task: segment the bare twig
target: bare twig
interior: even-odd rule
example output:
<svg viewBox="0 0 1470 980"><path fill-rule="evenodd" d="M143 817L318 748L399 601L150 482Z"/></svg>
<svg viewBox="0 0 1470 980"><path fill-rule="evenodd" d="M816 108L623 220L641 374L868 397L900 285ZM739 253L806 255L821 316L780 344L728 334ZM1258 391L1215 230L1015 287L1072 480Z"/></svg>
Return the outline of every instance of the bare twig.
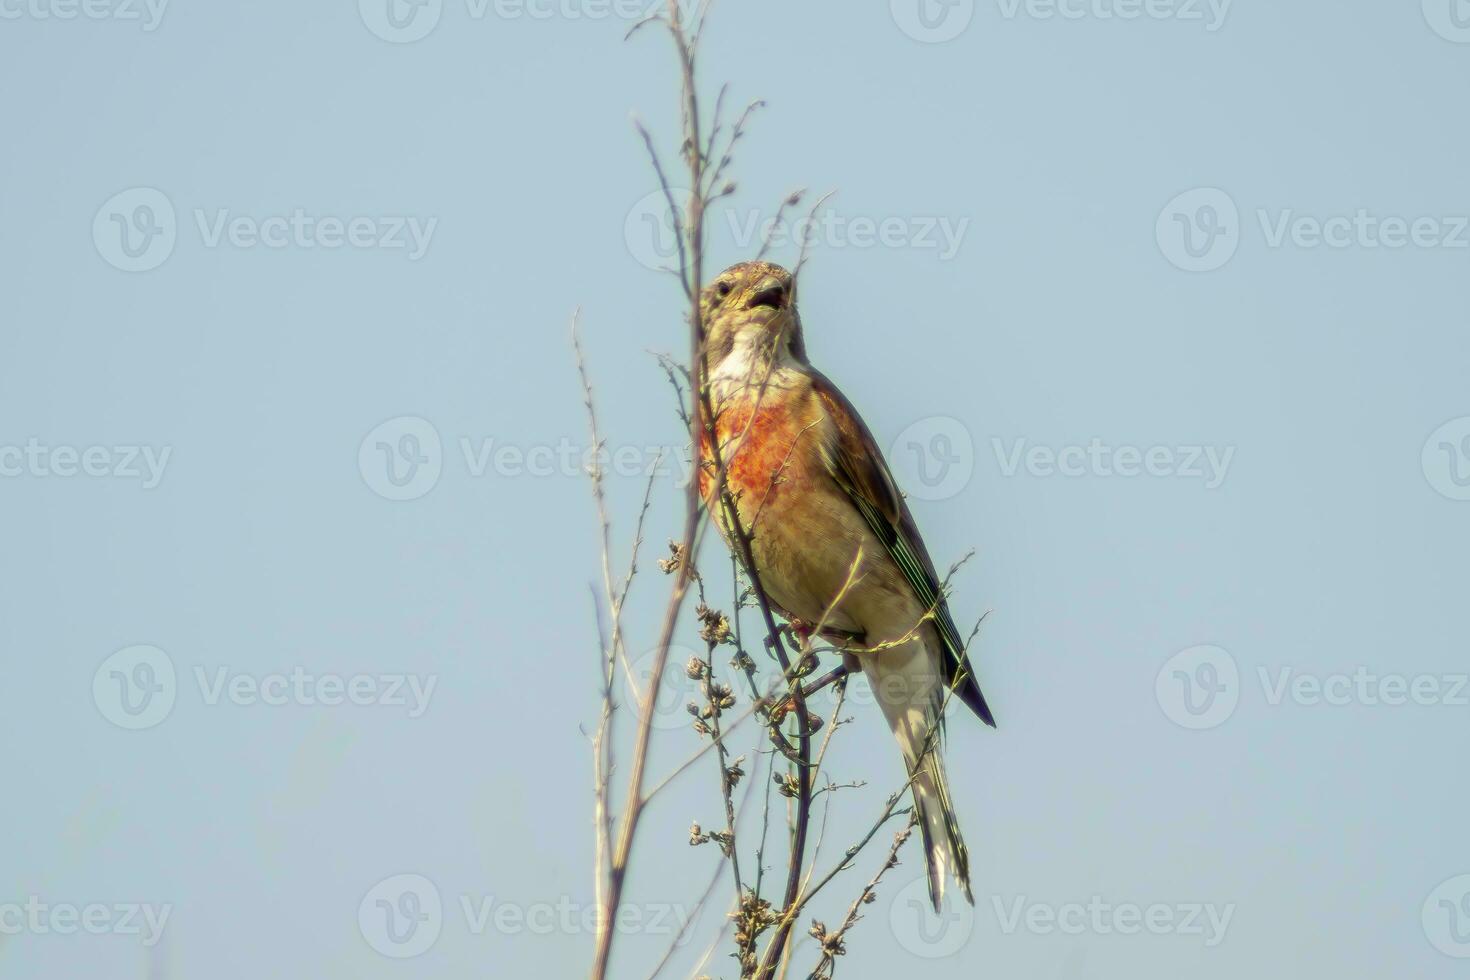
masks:
<svg viewBox="0 0 1470 980"><path fill-rule="evenodd" d="M912 816L909 825L896 833L885 862L870 880L850 906L842 924L834 932L828 933L822 923L814 921L810 933L822 948L822 957L811 976L811 980L831 980L835 957L846 954L845 935L861 917L860 910L863 905L871 903L876 896L876 890L886 872L898 864L898 852L910 837L916 824L916 816Z"/></svg>

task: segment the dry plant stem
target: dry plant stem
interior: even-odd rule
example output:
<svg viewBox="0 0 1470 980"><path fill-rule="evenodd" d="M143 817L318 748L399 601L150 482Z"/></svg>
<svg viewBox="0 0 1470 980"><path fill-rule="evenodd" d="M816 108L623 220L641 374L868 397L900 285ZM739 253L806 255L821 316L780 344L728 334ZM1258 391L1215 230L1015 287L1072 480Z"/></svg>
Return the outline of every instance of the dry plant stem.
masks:
<svg viewBox="0 0 1470 980"><path fill-rule="evenodd" d="M860 918L860 907L871 901L886 872L898 864L898 853L917 825L916 815L912 815L908 827L896 833L885 862L867 884L850 906L842 924L835 932L828 935L823 945L823 956L811 975L812 978L829 978L835 961L835 951L842 950L844 937Z"/></svg>
<svg viewBox="0 0 1470 980"><path fill-rule="evenodd" d="M591 475L594 495L601 531L601 549L603 584L611 620L610 636L602 617L602 611L594 589L593 596L603 656L602 673L602 708L593 742L594 764L594 816L596 839L595 892L600 908L605 900L610 859L611 817L609 802L609 783L613 765L611 726L613 711L612 683L616 661L620 659L631 684L632 679L622 638L621 614L637 570L637 559L642 545L644 524L650 505L653 482L652 477L648 480L635 528L628 569L620 590L614 590L611 569L611 536L602 471L595 468ZM592 389L578 330L578 315L573 314L572 339L593 446L601 447L601 440Z"/></svg>
<svg viewBox="0 0 1470 980"><path fill-rule="evenodd" d="M709 380L710 373L698 296L703 282L703 217L708 193L699 106L695 75L695 40L684 32L676 0L671 0L668 10L669 25L680 60L683 99L684 145L692 190L686 220L688 231L685 252L681 252L686 293L691 301L694 345L692 362L697 366L694 420L697 426L693 444L697 448L704 438L714 458L718 496L728 533L751 582L771 644L784 676L791 679L798 732L797 799L792 831L787 883L783 908L795 901L799 891L811 806L810 747L810 720L798 679L792 678L791 666L754 560L751 533L741 526L737 509L728 488L725 462L721 457ZM757 974L758 980L770 977L790 936L789 920L780 927ZM697 487L691 492L691 499L697 499ZM723 172L723 159L715 172Z"/></svg>
<svg viewBox="0 0 1470 980"><path fill-rule="evenodd" d="M682 551L684 558L675 572L675 579L665 611L646 692L642 698L624 811L610 865L604 903L599 914L592 978L601 980L607 976L615 931L613 927L620 904L630 855L645 802L642 791L652 730L654 702L666 667L670 646L692 578L692 570L697 559L696 546L703 513L696 480L692 482L686 493ZM685 289L691 300L691 363L700 363L703 356L703 332L696 288L691 291L688 283L702 275L702 210L697 193L692 196L688 215L690 243L680 240L681 263L686 266ZM669 16L681 49L686 88L692 89L692 61L684 54L677 2L671 0ZM696 398L690 417L690 438L696 447L705 425L702 407Z"/></svg>
<svg viewBox="0 0 1470 980"><path fill-rule="evenodd" d="M814 781L819 777L831 742L837 731L843 724L841 717L846 695L846 668L838 668L825 676L836 681L836 697L826 730L811 769L811 777ZM820 855L826 827L827 818L830 813L831 799L829 795L824 808L822 823L813 850L812 861L800 886L801 893L805 893L816 870L816 862ZM827 787L814 793L814 797L837 788L829 779ZM820 682L817 688L824 686Z"/></svg>
<svg viewBox="0 0 1470 980"><path fill-rule="evenodd" d="M722 852L730 861L737 894L742 890L742 882L737 844L733 795L734 787L730 774L731 768L723 721L726 697L733 706L733 694L717 681L715 671L715 654L721 642L712 614L709 609L702 577L696 577L700 607L697 611L704 623L702 634L706 640L705 661L692 660L686 670L697 667L701 691L705 706L697 718L695 729L708 738L716 753L720 791L726 814L725 839L720 842ZM754 712L754 707L736 720L736 724ZM691 703L689 707L692 715L695 706Z"/></svg>
<svg viewBox="0 0 1470 980"><path fill-rule="evenodd" d="M626 796L626 807L611 854L601 908L591 977L600 980L607 976L615 932L613 926L621 901L629 860L645 801L642 793L652 729L654 701L667 665L670 645L691 582L703 512L697 480L687 490L682 549L684 558L676 572L660 630L647 688L642 698ZM695 74L695 36L685 32L678 0L669 0L666 18L680 61L685 156L693 188L681 231L676 228L683 288L690 304L690 363L696 367L697 389L689 415L691 445L697 450L703 437L714 430L707 380L709 376L699 295L704 276L703 267L704 214L706 201L705 166ZM667 199L673 204L672 192L646 131L641 128ZM757 587L769 631L779 644L779 635L764 596ZM793 889L800 864L800 849L793 848ZM741 535L746 560L750 558L748 541ZM805 717L804 701L798 698L798 714ZM719 473L723 497L724 476Z"/></svg>
<svg viewBox="0 0 1470 980"><path fill-rule="evenodd" d="M645 794L644 803L646 805L707 754L718 747L723 747L723 743L746 720L757 712L759 704L750 707L736 717L733 723L723 728L720 733L704 744L676 767Z"/></svg>
<svg viewBox="0 0 1470 980"><path fill-rule="evenodd" d="M642 791L652 730L654 703L668 659L670 646L691 578L689 570L694 560L693 548L700 518L696 488L687 503L683 539L686 559L675 573L675 579L665 611L647 687L641 700L624 813L619 826L616 845L612 852L602 914L598 918L598 929L592 977L600 979L607 975L613 936L613 921L620 904L630 853L645 802Z"/></svg>
<svg viewBox="0 0 1470 980"><path fill-rule="evenodd" d="M648 979L655 980L666 967L687 936L712 896L724 870L724 862L716 862L713 874L700 898L693 907L685 922L668 947ZM753 764L747 789L742 799L736 821L744 815L754 791L753 787L759 784L763 775L761 771L761 757L757 755ZM728 916L714 944L716 946L723 940L730 923ZM704 959L709 959L707 953Z"/></svg>
<svg viewBox="0 0 1470 980"><path fill-rule="evenodd" d="M912 781L912 776L900 790L890 796L883 810L864 836L846 850L841 861L804 893L799 902L785 913L785 917L793 921L818 893L822 891L837 875L851 867L851 862L867 845L881 828L894 817L911 814L912 808L899 809L898 805Z"/></svg>
<svg viewBox="0 0 1470 980"><path fill-rule="evenodd" d="M605 654L610 648L601 613L601 605L595 589L590 586L604 657L601 708L596 732L593 738L595 855L594 872L595 897L599 908L604 907L607 876L606 871L610 851L611 821L608 796L612 759L610 728L613 712L613 702L611 686L612 667L611 658Z"/></svg>
<svg viewBox="0 0 1470 980"><path fill-rule="evenodd" d="M798 762L794 767L798 784L794 825L792 830L787 881L782 903L782 909L789 909L797 900L800 890L812 801L811 742L811 722L799 679L794 679L792 696L798 731ZM786 915L781 921L756 974L757 980L767 980L772 977L789 944L794 916ZM763 601L762 607L784 674L790 676L790 666L768 608ZM750 543L746 540L742 546L748 555Z"/></svg>
<svg viewBox="0 0 1470 980"><path fill-rule="evenodd" d="M720 642L712 636L706 643L706 660L701 669L701 685L702 693L709 710L709 717L706 723L710 739L716 748L720 780L720 787L726 813L726 832L729 836L725 850L732 867L732 872L737 894L743 891L743 881L741 876L737 844L732 782L729 773L730 768L729 751L723 739L721 693L717 690L714 670L715 654ZM704 599L702 583L700 589L702 603Z"/></svg>
<svg viewBox="0 0 1470 980"><path fill-rule="evenodd" d="M638 688L627 658L621 620L622 612L637 570L637 558L643 542L643 525L650 507L653 479L650 474L636 524L628 571L620 587L615 588L611 568L611 523L607 513L605 487L602 471L594 466L590 475L601 534L600 548L603 588L608 602L611 621L611 651L607 654L610 659L614 657L620 662L630 689L636 692ZM595 452L599 452L603 445L584 351L580 338L580 309L573 314L571 336L589 427L589 436ZM661 455L655 459L651 473L656 473Z"/></svg>

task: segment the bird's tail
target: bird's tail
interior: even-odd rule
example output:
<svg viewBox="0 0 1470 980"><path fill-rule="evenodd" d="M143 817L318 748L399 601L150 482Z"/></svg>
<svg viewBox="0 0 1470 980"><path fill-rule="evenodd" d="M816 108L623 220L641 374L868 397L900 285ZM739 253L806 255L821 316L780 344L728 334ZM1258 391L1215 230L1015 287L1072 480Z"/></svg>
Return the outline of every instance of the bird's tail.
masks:
<svg viewBox="0 0 1470 980"><path fill-rule="evenodd" d="M863 667L876 698L903 753L912 781L912 797L926 855L930 898L938 912L948 875L957 881L966 899L973 905L968 854L955 813L940 750L940 720L947 691L936 668L936 662L923 643L917 640L863 658Z"/></svg>

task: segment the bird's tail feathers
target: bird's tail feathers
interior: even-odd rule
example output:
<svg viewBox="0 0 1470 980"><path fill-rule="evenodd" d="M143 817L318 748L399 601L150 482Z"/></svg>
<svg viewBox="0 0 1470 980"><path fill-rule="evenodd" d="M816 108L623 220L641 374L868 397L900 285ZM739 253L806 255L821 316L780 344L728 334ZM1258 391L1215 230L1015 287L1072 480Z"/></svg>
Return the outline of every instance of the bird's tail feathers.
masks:
<svg viewBox="0 0 1470 980"><path fill-rule="evenodd" d="M969 859L954 808L940 750L940 728L946 689L937 679L921 649L916 656L901 647L864 659L864 667L876 697L902 751L911 779L911 792L926 859L930 897L937 912L940 907L948 877L954 877L967 900L974 905L969 870Z"/></svg>
<svg viewBox="0 0 1470 980"><path fill-rule="evenodd" d="M969 858L950 797L947 779L941 758L936 750L931 748L914 774L912 789L915 811L926 853L930 897L936 911L941 907L947 877L953 875L969 904L974 904L969 868Z"/></svg>

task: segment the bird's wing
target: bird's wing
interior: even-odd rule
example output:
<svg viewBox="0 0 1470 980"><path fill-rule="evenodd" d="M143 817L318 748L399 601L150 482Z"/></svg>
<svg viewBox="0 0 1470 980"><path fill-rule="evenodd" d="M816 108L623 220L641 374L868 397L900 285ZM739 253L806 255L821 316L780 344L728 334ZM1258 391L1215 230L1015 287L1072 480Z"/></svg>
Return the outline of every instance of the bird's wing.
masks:
<svg viewBox="0 0 1470 980"><path fill-rule="evenodd" d="M923 605L935 610L935 622L946 656L940 657L946 685L990 727L996 723L969 664L963 642L951 616L933 564L907 506L872 435L850 402L826 377L812 369L812 386L833 423L832 438L823 441L822 459L831 477L844 491L869 528L874 532Z"/></svg>

